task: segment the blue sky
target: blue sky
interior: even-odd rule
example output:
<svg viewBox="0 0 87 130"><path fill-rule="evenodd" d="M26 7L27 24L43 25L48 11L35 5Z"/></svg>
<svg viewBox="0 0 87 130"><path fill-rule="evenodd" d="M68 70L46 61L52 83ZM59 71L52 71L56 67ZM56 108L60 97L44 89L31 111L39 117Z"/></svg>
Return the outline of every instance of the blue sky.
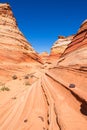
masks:
<svg viewBox="0 0 87 130"><path fill-rule="evenodd" d="M35 50L40 53L44 51L50 52L50 49L53 44L57 39L58 35L62 35L67 36L73 34L75 34L77 31L82 22L87 18L87 0L0 0L1 3L6 2L10 3L12 9L17 21L18 25L18 26L24 35L27 39L32 45Z"/></svg>

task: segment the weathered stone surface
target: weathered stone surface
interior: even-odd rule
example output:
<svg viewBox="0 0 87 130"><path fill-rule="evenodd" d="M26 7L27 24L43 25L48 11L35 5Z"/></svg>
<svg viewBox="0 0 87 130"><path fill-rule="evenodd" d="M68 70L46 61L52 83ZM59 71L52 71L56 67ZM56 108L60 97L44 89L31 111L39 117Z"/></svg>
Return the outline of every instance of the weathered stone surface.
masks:
<svg viewBox="0 0 87 130"><path fill-rule="evenodd" d="M68 46L64 53L64 55L73 51L79 48L83 47L84 44L84 46L87 45L87 20L85 20L80 27L80 28L77 33L74 37L72 41Z"/></svg>
<svg viewBox="0 0 87 130"><path fill-rule="evenodd" d="M68 45L69 44L70 44L73 38L73 36L64 37L62 36L57 37L59 38L53 45L51 49L51 51L50 55L57 55L59 57L63 54Z"/></svg>
<svg viewBox="0 0 87 130"><path fill-rule="evenodd" d="M10 5L4 4L5 5L0 5L0 9L1 7L5 8L5 11L2 10L4 14L10 15L7 19L5 27L4 28L3 24L0 25L2 33L0 31L0 90L0 130L58 130L87 130L87 35L83 41L84 34L84 29L80 29L73 39L72 46L69 46L68 41L65 37L60 37L57 47L65 46L68 44L69 47L66 50L63 56L58 61L58 55L54 55L50 56L45 52L39 56L45 61L43 65L38 63L37 61L42 61L31 46L26 40L17 27L16 21L15 20L11 11L5 12ZM7 25L7 21L11 21L12 18L12 22ZM57 65L55 62L57 59ZM10 29L11 32L7 31ZM77 48L75 47L80 44ZM27 47L24 46L27 45Z"/></svg>
<svg viewBox="0 0 87 130"><path fill-rule="evenodd" d="M70 43L62 56L63 57L59 59L58 64L60 66L69 66L73 67L74 65L74 68L78 69L83 68L87 68L87 20L85 20L82 24L79 30L75 36L74 37L71 43Z"/></svg>
<svg viewBox="0 0 87 130"><path fill-rule="evenodd" d="M32 47L31 45L26 39L19 29L17 25L17 23L15 17L13 15L11 8L9 4L0 4L0 60L1 62L8 61L19 62L28 61L28 62L32 60L33 61L37 59L37 61L40 61L40 59L35 51Z"/></svg>
<svg viewBox="0 0 87 130"><path fill-rule="evenodd" d="M84 31L87 31L87 19L81 24L80 28L77 33L80 33Z"/></svg>
<svg viewBox="0 0 87 130"><path fill-rule="evenodd" d="M47 52L43 52L40 54L39 55L41 58L44 64L48 59L49 57L49 54Z"/></svg>

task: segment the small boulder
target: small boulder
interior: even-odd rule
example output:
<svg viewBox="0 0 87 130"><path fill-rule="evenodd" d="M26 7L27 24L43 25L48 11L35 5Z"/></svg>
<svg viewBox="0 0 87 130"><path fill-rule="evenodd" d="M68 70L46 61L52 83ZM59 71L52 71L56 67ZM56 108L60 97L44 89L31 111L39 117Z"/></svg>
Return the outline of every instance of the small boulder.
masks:
<svg viewBox="0 0 87 130"><path fill-rule="evenodd" d="M71 84L70 83L69 88L75 88L75 84Z"/></svg>

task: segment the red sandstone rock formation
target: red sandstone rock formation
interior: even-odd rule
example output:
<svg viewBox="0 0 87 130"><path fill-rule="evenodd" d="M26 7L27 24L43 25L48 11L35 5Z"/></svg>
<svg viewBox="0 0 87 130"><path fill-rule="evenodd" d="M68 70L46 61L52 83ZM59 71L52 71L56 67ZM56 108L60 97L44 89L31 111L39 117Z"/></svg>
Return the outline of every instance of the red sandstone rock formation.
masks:
<svg viewBox="0 0 87 130"><path fill-rule="evenodd" d="M14 17L11 8L9 4L0 4L0 75L1 73L0 78L2 80L10 77L19 71L20 74L18 75L22 74L23 71L25 71L25 73L33 67L33 63L34 64L40 65L38 64L42 63L41 58L39 56L32 47L31 45L26 39L19 29L17 25L16 19ZM32 71L34 70L32 69L31 69ZM27 62L27 66L26 64Z"/></svg>
<svg viewBox="0 0 87 130"><path fill-rule="evenodd" d="M81 47L76 48L76 45L80 44L81 39L85 36L82 34L79 41L80 33L84 34L84 30L86 30L86 25L81 27L81 28L78 32L74 38L77 37L76 42L74 40L71 44L73 43L73 49L75 45L75 49L70 50L70 51L66 49L67 53L63 57L59 59L58 63L55 67L52 61L51 65L47 63L43 65L37 64L36 60L37 62L37 57L35 52L25 39L18 29L15 23L15 19L11 21L13 22L14 28L13 30L12 23L6 22L10 26L6 25L4 26L0 25L3 36L0 34L1 39L0 44L0 130L86 130L87 128L87 37L81 41ZM8 9L9 5L5 4L0 6L1 8L6 9L2 11L4 13L8 12L13 18L11 10L9 13ZM48 55L45 52L42 56L43 57ZM28 45L28 50L23 46ZM8 18L10 22L11 22L10 15ZM11 33L7 30L10 29ZM17 31L19 33L16 35ZM16 37L18 39L15 39L15 35ZM5 79L8 78L8 80ZM30 61L31 58L31 63Z"/></svg>
<svg viewBox="0 0 87 130"><path fill-rule="evenodd" d="M45 63L46 63L49 57L49 54L47 52L43 52L40 54L39 55L43 61Z"/></svg>
<svg viewBox="0 0 87 130"><path fill-rule="evenodd" d="M87 45L87 20L85 20L80 27L80 28L77 33L74 37L72 41L68 46L64 53L64 55L79 48L81 48L84 44L84 46Z"/></svg>
<svg viewBox="0 0 87 130"><path fill-rule="evenodd" d="M25 38L23 34L22 34L18 28L16 21L16 20L13 15L11 8L9 4L0 4L0 62L8 61L12 61L17 63L17 62L21 63L20 62L28 61L26 62L32 61L36 61L36 60L40 62L40 60L38 56L35 51L30 44Z"/></svg>
<svg viewBox="0 0 87 130"><path fill-rule="evenodd" d="M60 57L64 52L68 45L69 44L70 44L73 38L73 34L72 36L65 37L63 36L59 36L58 39L53 45L51 49L50 55L53 56L55 56Z"/></svg>
<svg viewBox="0 0 87 130"><path fill-rule="evenodd" d="M63 54L61 59L59 59L58 63L59 65L68 66L74 66L78 68L78 67L81 68L86 68L87 64L87 20L85 20L82 24L76 35L74 37L72 41L68 46L65 51L64 54Z"/></svg>

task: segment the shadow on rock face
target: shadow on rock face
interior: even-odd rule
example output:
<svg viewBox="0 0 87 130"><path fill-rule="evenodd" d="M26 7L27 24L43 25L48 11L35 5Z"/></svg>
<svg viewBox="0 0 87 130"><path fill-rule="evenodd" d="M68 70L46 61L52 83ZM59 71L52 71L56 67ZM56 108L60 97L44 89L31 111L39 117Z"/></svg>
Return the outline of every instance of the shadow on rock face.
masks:
<svg viewBox="0 0 87 130"><path fill-rule="evenodd" d="M81 106L79 107L81 107L80 110L81 113L87 116L87 102L83 101L85 102L82 102Z"/></svg>

